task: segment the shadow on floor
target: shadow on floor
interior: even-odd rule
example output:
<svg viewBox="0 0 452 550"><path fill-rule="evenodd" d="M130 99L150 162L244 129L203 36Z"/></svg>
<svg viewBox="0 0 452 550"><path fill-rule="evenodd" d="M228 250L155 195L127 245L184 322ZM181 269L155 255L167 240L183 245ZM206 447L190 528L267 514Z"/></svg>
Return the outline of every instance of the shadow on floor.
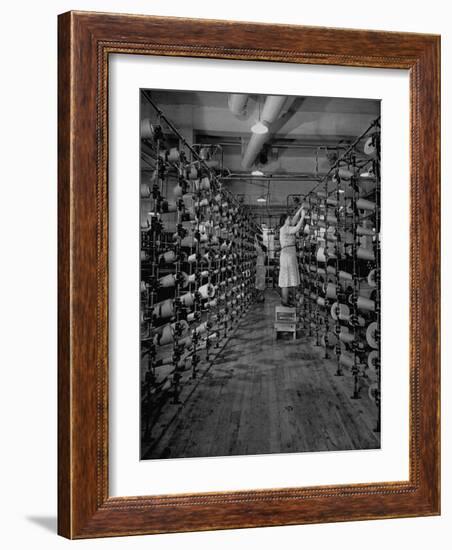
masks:
<svg viewBox="0 0 452 550"><path fill-rule="evenodd" d="M57 532L57 518L54 516L28 516L26 519L30 522L35 524L39 526L48 531L55 533Z"/></svg>

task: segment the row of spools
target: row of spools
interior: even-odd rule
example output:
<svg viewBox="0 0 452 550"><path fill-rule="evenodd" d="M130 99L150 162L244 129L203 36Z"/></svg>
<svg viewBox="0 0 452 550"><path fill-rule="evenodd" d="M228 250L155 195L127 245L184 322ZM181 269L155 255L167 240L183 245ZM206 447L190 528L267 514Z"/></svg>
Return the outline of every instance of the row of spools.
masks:
<svg viewBox="0 0 452 550"><path fill-rule="evenodd" d="M308 214L308 224L299 242L299 264L301 279L301 291L299 295L299 304L302 322L307 334L313 337L316 345L324 347L325 357L336 360L336 373L339 377L350 372L354 381L351 398L358 399L365 390L376 405L377 414L376 431L380 429L380 274L380 180L379 133L374 131L371 136L366 136L366 142L372 141L375 145L369 158L360 163L349 157L325 184L321 190L309 196L305 203Z"/></svg>
<svg viewBox="0 0 452 550"><path fill-rule="evenodd" d="M145 366L143 379L145 400L150 408L160 392L170 393L177 403L185 377L196 377L201 360L208 360L250 305L253 293L255 270L254 225L243 209L221 186L212 170L208 152L194 158L178 148L165 148L165 140L161 129L146 122L144 137L155 152L154 163L141 187L141 357Z"/></svg>

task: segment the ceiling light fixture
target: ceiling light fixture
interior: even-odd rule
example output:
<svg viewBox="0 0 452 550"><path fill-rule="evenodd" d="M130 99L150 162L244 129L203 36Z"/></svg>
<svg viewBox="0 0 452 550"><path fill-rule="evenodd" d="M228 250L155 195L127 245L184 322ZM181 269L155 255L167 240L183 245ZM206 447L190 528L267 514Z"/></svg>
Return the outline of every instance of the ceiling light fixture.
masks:
<svg viewBox="0 0 452 550"><path fill-rule="evenodd" d="M251 128L252 133L257 134L265 134L269 132L269 130L268 125L260 121L257 121Z"/></svg>
<svg viewBox="0 0 452 550"><path fill-rule="evenodd" d="M267 200L265 196L263 194L262 196L260 196L257 198L257 202L267 202Z"/></svg>
<svg viewBox="0 0 452 550"><path fill-rule="evenodd" d="M257 176L261 177L265 175L264 174L261 170L255 170L251 172L252 177L253 176Z"/></svg>

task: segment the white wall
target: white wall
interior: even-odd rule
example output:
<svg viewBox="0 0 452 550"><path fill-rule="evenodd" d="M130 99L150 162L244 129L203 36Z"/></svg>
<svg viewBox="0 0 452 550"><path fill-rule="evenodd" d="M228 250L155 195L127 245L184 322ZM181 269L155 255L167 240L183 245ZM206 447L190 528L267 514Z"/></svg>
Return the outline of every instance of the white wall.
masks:
<svg viewBox="0 0 452 550"><path fill-rule="evenodd" d="M438 33L442 33L443 107L443 182L450 183L452 172L445 153L451 151L451 106L445 99L451 95L452 47L451 13L447 12L448 2L433 0L429 2L414 0L410 3L384 0L374 3L351 1L296 2L283 0L270 4L253 1L204 2L192 0L154 0L150 2L134 0L49 1L44 2L8 2L3 5L0 38L2 42L2 84L0 88L1 191L6 193L0 201L0 225L2 266L0 291L1 335L0 345L2 380L0 387L1 449L0 490L3 547L10 549L39 546L49 550L80 543L85 548L125 547L130 548L170 548L177 544L187 548L247 548L253 545L263 548L298 547L368 549L402 546L419 549L431 546L441 549L449 547L452 532L451 405L449 394L452 390L450 336L450 284L443 286L443 335L443 511L443 517L234 531L116 539L71 543L55 536L56 488L56 64L56 14L71 9L78 9L286 23ZM451 256L448 243L452 227L452 192L449 185L443 185L443 269L447 270Z"/></svg>

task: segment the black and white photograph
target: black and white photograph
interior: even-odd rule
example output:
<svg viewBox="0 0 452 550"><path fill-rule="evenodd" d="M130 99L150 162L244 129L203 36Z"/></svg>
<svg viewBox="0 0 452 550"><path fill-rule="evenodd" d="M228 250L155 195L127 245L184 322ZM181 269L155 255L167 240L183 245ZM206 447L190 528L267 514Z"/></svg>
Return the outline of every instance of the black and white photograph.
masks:
<svg viewBox="0 0 452 550"><path fill-rule="evenodd" d="M140 246L140 460L379 449L381 430L380 308L381 130L379 98L310 97L197 91L140 89Z"/></svg>

